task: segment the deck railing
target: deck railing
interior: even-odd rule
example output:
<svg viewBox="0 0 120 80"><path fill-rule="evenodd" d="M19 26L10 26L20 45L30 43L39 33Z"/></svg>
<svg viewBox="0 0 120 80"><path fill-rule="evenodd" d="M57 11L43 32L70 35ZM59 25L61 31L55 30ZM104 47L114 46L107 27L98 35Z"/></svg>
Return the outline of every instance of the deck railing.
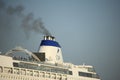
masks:
<svg viewBox="0 0 120 80"><path fill-rule="evenodd" d="M15 80L13 79L18 80L40 80L42 79L45 80L43 79L47 80L45 79L52 80L67 80L67 75L65 74L63 74L51 72L42 71L30 69L21 68L15 67L6 67L0 66L0 79L6 78L4 79L9 80Z"/></svg>

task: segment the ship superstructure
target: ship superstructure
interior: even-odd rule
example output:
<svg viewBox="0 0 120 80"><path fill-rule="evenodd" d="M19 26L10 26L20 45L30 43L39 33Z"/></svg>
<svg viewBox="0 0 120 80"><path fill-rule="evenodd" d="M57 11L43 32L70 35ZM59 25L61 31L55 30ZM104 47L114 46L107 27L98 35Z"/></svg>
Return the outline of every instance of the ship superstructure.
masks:
<svg viewBox="0 0 120 80"><path fill-rule="evenodd" d="M0 55L0 80L100 80L99 76L98 75L95 71L93 67L94 66L86 65L75 65L71 63L67 63L63 61L62 52L61 47L57 41L55 41L55 37L51 36L44 36L44 38L41 42L38 52L34 52L28 51L28 50L21 47L17 47L9 51L4 55ZM17 52L23 52L29 55L29 57L27 58L25 58L12 56L9 55Z"/></svg>

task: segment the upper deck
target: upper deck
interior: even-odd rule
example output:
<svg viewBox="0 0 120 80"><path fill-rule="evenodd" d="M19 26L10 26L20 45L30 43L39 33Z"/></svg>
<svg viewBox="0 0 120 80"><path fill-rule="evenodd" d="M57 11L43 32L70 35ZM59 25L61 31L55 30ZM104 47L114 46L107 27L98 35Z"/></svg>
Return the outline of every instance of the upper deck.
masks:
<svg viewBox="0 0 120 80"><path fill-rule="evenodd" d="M26 60L27 61L23 60L15 60L14 58L10 58L13 60L9 61L9 64L13 64L12 65L11 67L6 65L2 66L4 65L0 65L1 67L1 73L9 73L11 72L12 74L16 73L14 74L18 73L18 72L14 72L16 71L20 71L19 72L19 74L17 75L23 75L22 73L27 76L26 72L27 73L30 73L33 77L33 74L37 74L36 71L40 73L43 72L44 74L44 76L48 74L48 72L50 76L52 74L56 74L56 78L57 77L57 73L58 74L65 77L66 75L66 78L72 78L76 77L81 78L86 78L86 80L92 79L95 80L100 80L98 75L96 73L92 66L84 65L74 65L70 63L61 63L63 64L55 63L55 64L48 62L43 62L31 61L33 62ZM9 58L11 57L5 56L4 57ZM60 79L63 80L68 80L66 79ZM1 56L3 57L3 55L0 55L1 58ZM4 62L5 64L7 63L5 62ZM60 80L59 78L58 80Z"/></svg>

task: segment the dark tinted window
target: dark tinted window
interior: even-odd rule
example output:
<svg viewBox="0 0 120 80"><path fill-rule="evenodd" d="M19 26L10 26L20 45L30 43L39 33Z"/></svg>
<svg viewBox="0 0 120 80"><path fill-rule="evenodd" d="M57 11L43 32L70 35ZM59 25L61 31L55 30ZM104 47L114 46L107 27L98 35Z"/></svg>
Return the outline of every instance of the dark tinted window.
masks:
<svg viewBox="0 0 120 80"><path fill-rule="evenodd" d="M91 77L92 77L92 74L91 73L79 72L79 76Z"/></svg>
<svg viewBox="0 0 120 80"><path fill-rule="evenodd" d="M45 53L40 53L34 52L34 53L40 60L41 61L45 61Z"/></svg>
<svg viewBox="0 0 120 80"><path fill-rule="evenodd" d="M69 71L69 75L72 75L73 74L72 71Z"/></svg>
<svg viewBox="0 0 120 80"><path fill-rule="evenodd" d="M13 62L13 66L16 67L18 67L18 63Z"/></svg>
<svg viewBox="0 0 120 80"><path fill-rule="evenodd" d="M81 76L94 78L98 78L100 77L96 74L88 73L82 72L78 72L78 75Z"/></svg>

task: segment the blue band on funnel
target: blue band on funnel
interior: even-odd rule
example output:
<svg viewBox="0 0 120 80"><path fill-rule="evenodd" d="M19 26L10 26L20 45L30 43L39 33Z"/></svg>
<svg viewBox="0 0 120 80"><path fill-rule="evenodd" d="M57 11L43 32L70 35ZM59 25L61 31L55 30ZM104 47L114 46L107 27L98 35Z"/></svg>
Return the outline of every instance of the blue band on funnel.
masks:
<svg viewBox="0 0 120 80"><path fill-rule="evenodd" d="M39 45L42 46L50 46L61 47L58 42L50 40L42 40L41 44Z"/></svg>

